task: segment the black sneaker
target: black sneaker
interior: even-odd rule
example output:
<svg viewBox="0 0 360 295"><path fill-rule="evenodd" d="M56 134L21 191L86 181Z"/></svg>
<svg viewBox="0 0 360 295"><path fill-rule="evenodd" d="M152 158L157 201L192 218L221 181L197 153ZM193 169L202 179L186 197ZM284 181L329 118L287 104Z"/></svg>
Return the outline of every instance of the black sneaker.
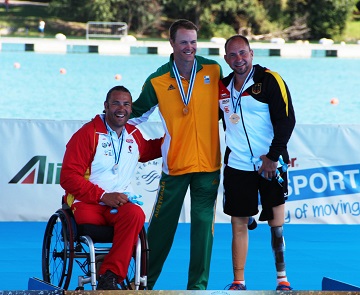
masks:
<svg viewBox="0 0 360 295"><path fill-rule="evenodd" d="M104 273L106 274L101 275L98 281L97 290L120 290L120 289L117 284L118 280L118 276L111 271L109 270L108 270Z"/></svg>

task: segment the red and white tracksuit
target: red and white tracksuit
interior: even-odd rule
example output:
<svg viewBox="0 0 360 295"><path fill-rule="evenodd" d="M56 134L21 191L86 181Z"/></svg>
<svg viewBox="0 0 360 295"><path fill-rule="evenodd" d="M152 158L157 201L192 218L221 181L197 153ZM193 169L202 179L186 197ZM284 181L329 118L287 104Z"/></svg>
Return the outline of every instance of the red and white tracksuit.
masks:
<svg viewBox="0 0 360 295"><path fill-rule="evenodd" d="M119 168L117 174L112 171L115 161L115 155L119 150L120 141L115 132L107 129L104 119L104 115L97 115L94 119L87 123L75 133L67 144L61 171L60 183L66 192L63 200L72 208L77 224L89 223L99 225L109 225L114 226L114 234L112 248L102 264L99 274L103 274L108 269L120 277L119 282L125 278L133 250L138 238L139 233L145 223L145 215L141 207L129 202L117 208L118 214L110 214L111 208L101 203L101 198L104 193L111 192L133 192L131 185L131 180L133 176L138 162L144 162L161 157L160 147L162 139L145 140L139 130L130 124L126 124L122 140L122 147L120 153Z"/></svg>

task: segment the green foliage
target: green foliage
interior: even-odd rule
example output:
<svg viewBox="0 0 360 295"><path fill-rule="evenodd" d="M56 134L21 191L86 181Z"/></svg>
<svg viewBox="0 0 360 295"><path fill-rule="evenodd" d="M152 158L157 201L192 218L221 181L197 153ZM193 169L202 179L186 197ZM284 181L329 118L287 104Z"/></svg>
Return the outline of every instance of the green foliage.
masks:
<svg viewBox="0 0 360 295"><path fill-rule="evenodd" d="M265 9L262 5L261 1L249 0L244 0L240 1L236 0L224 0L222 1L213 1L208 7L204 7L200 19L201 29L206 29L206 33L210 32L219 34L228 35L231 33L241 33L248 32L252 34L262 34L270 32L271 30L275 28L274 24L269 20L267 11Z"/></svg>
<svg viewBox="0 0 360 295"><path fill-rule="evenodd" d="M268 0L267 1L263 1L263 6L270 21L278 21L282 19L283 13L283 1L281 0L271 0L273 1Z"/></svg>
<svg viewBox="0 0 360 295"><path fill-rule="evenodd" d="M346 32L357 35L359 29L355 22L360 16L357 12L360 6L360 1L356 0L220 0L93 0L50 0L49 7L28 5L24 6L12 6L10 13L6 13L4 7L0 5L0 26L11 26L16 34L16 28L28 28L30 32L37 31L37 25L40 18L46 18L46 28L45 33L61 32L75 36L84 35L84 24L88 21L122 21L127 23L130 31L139 37L143 36L162 37L167 34L169 26L175 19L186 18L192 21L200 27L199 38L222 37L226 38L237 33L247 34L251 36L281 37L289 27L297 31L305 29L307 35L312 41L323 37L340 39ZM347 28L346 24L350 22L349 14L354 10L352 27Z"/></svg>
<svg viewBox="0 0 360 295"><path fill-rule="evenodd" d="M345 30L343 34L339 36L336 37L336 40L339 41L351 42L352 43L357 42L357 40L360 40L360 16L359 19L355 20L351 20L347 22Z"/></svg>
<svg viewBox="0 0 360 295"><path fill-rule="evenodd" d="M135 31L137 34L152 33L153 26L159 23L161 14L161 7L157 0L135 0L131 1L125 0L110 0L106 1L102 0L94 0L90 1L84 0L52 0L49 7L51 12L57 15L71 16L73 20L82 22L93 21L106 21L111 22L119 21L126 22L131 30Z"/></svg>
<svg viewBox="0 0 360 295"><path fill-rule="evenodd" d="M360 1L357 1L355 5L358 11L360 12Z"/></svg>
<svg viewBox="0 0 360 295"><path fill-rule="evenodd" d="M335 35L342 34L345 28L345 25L349 15L350 10L353 4L352 1L346 0L318 0L310 5L309 4L308 17L308 25L311 30L311 35L313 39L330 38Z"/></svg>
<svg viewBox="0 0 360 295"><path fill-rule="evenodd" d="M105 21L111 21L113 16L113 12L111 11L113 0L108 1L98 0L89 1L83 0L51 0L49 4L49 11L53 14L57 16L61 16L66 18L70 20L83 22L100 20Z"/></svg>
<svg viewBox="0 0 360 295"><path fill-rule="evenodd" d="M236 34L236 32L233 27L227 24L223 23L218 25L213 23L205 23L207 24L203 24L199 33L199 38L204 39L209 39L213 37L221 37L226 39Z"/></svg>
<svg viewBox="0 0 360 295"><path fill-rule="evenodd" d="M40 5L13 5L10 0L10 8L7 14L0 4L0 27L2 35L20 37L39 37L38 26L40 18L46 22L44 38L50 37L53 38L55 34L60 32L71 38L72 37L85 36L85 24L73 22L65 21L63 17L59 18L53 15L48 8L47 3Z"/></svg>
<svg viewBox="0 0 360 295"><path fill-rule="evenodd" d="M302 18L305 19L306 24L310 31L310 39L315 40L322 38L331 38L337 35L341 35L344 31L349 15L354 4L354 0L319 0L315 1L309 0L294 0L289 3L287 8L284 12L288 14L287 22L289 23Z"/></svg>
<svg viewBox="0 0 360 295"><path fill-rule="evenodd" d="M62 18L66 17L67 10L71 9L71 0L53 0L49 2L49 4L48 9L49 13L55 16L61 16ZM73 17L75 21L77 17L75 10L74 12Z"/></svg>
<svg viewBox="0 0 360 295"><path fill-rule="evenodd" d="M38 36L38 25L41 18L45 18L49 16L46 6L11 6L7 14L4 8L0 6L0 28L7 28L10 36L14 35L23 36Z"/></svg>
<svg viewBox="0 0 360 295"><path fill-rule="evenodd" d="M134 3L130 5L132 5L133 17L130 28L132 27L138 35L142 35L147 34L152 36L159 32L157 29L160 24L161 20L162 6L155 0L141 0L141 3Z"/></svg>

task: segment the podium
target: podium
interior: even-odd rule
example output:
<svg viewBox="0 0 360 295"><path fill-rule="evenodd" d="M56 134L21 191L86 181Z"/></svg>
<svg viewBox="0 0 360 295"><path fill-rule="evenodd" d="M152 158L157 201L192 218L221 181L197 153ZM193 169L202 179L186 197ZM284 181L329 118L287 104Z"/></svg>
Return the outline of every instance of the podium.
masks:
<svg viewBox="0 0 360 295"><path fill-rule="evenodd" d="M54 292L54 294L63 294L63 292L64 290L56 286L39 279L35 277L31 277L33 278L29 278L28 285L28 290L38 290L45 291L43 290L50 291L57 291L59 292Z"/></svg>
<svg viewBox="0 0 360 295"><path fill-rule="evenodd" d="M360 291L360 287L346 283L333 279L325 277L324 277L322 281L322 290L325 291Z"/></svg>

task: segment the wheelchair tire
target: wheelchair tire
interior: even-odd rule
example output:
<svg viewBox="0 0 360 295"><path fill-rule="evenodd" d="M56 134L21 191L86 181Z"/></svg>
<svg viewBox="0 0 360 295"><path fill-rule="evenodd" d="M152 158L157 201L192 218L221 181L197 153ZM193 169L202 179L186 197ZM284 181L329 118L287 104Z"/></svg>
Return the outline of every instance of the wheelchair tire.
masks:
<svg viewBox="0 0 360 295"><path fill-rule="evenodd" d="M42 273L44 281L61 288L65 290L69 287L73 266L74 254L74 234L73 223L71 215L71 212L68 212L64 209L60 209L50 217L45 230L42 249Z"/></svg>
<svg viewBox="0 0 360 295"><path fill-rule="evenodd" d="M139 235L141 246L141 250L140 277L143 278L147 278L148 270L148 266L149 252L146 231L144 226L139 234ZM135 288L134 283L135 271L136 259L135 252L132 257L129 265L127 277L125 279L120 285L122 290L134 290ZM143 284L140 284L139 290L145 290L147 286Z"/></svg>

